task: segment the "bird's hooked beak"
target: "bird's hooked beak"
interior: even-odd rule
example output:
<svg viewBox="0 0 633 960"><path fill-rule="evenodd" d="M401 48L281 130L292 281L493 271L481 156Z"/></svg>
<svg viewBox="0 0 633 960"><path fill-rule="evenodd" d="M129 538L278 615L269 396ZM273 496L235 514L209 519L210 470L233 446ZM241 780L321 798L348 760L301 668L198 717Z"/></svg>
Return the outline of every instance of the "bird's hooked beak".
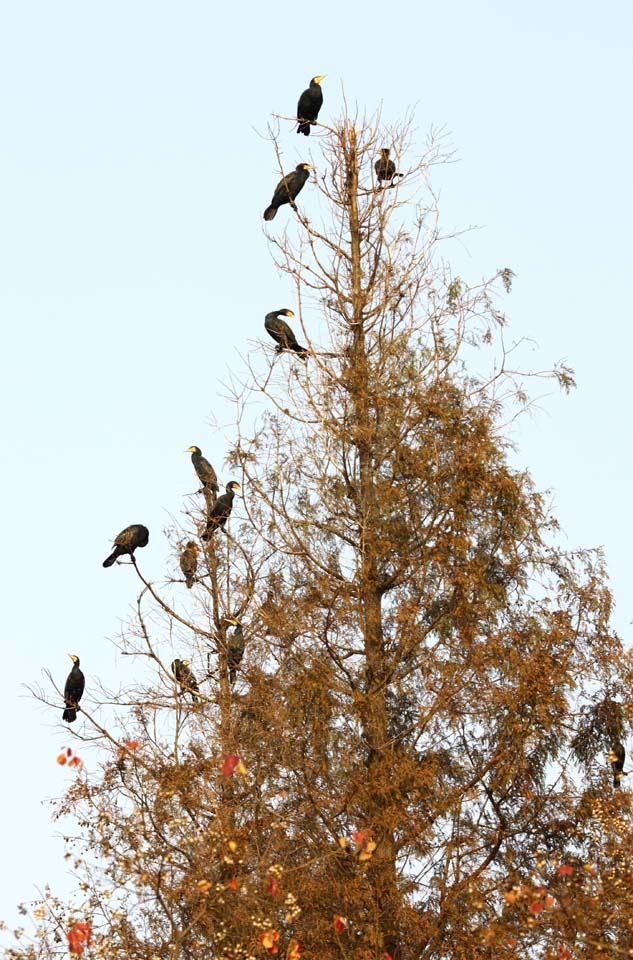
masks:
<svg viewBox="0 0 633 960"><path fill-rule="evenodd" d="M195 452L196 448L195 446L192 446L188 448L183 452L191 453Z"/></svg>
<svg viewBox="0 0 633 960"><path fill-rule="evenodd" d="M286 309L283 311L283 315L292 318L296 317L293 311L289 309Z"/></svg>

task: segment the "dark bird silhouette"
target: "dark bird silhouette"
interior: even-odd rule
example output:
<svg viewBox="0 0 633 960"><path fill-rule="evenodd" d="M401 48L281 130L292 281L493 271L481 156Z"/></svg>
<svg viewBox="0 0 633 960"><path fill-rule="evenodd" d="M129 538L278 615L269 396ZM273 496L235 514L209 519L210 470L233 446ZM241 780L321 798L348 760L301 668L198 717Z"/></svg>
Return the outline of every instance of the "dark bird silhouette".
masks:
<svg viewBox="0 0 633 960"><path fill-rule="evenodd" d="M389 158L390 152L390 148L382 148L380 151L380 158L375 163L374 167L378 181L393 181L395 177L402 177L402 173L397 173L394 161Z"/></svg>
<svg viewBox="0 0 633 960"><path fill-rule="evenodd" d="M132 524L119 533L114 542L114 549L110 555L103 563L103 567L110 567L120 557L124 555L129 555L134 563L134 552L137 548L146 546L149 539L149 531L143 524Z"/></svg>
<svg viewBox="0 0 633 960"><path fill-rule="evenodd" d="M265 328L269 334L277 343L276 351L279 353L286 349L294 351L305 360L308 354L307 348L300 345L297 341L294 333L291 328L281 317L283 316L294 318L294 313L288 309L283 309L270 312L265 316Z"/></svg>
<svg viewBox="0 0 633 960"><path fill-rule="evenodd" d="M196 473L202 485L202 493L210 492L213 501L215 501L219 492L218 482L216 473L210 462L203 456L199 447L194 445L187 449L187 452L191 453L191 459Z"/></svg>
<svg viewBox="0 0 633 960"><path fill-rule="evenodd" d="M226 492L217 499L209 516L205 531L202 535L202 540L207 540L216 532L219 527L223 527L231 513L235 494L233 491L240 490L240 486L236 481L231 481L226 488Z"/></svg>
<svg viewBox="0 0 633 960"><path fill-rule="evenodd" d="M309 136L310 132L310 126L315 124L320 110L323 103L323 96L320 83L327 75L321 75L311 79L309 87L303 91L298 101L297 112L298 125L297 132Z"/></svg>
<svg viewBox="0 0 633 960"><path fill-rule="evenodd" d="M64 688L64 696L65 708L63 712L62 719L70 724L76 720L78 705L84 692L85 680L83 672L80 669L80 661L78 656L74 655L70 655L73 666L66 680Z"/></svg>
<svg viewBox="0 0 633 960"><path fill-rule="evenodd" d="M190 590L195 581L197 572L198 555L199 549L197 545L194 541L189 541L186 545L180 557L180 566L185 578L186 585Z"/></svg>
<svg viewBox="0 0 633 960"><path fill-rule="evenodd" d="M229 623L235 625L235 629L231 635L227 638L227 662L229 673L229 683L233 685L236 678L237 671L244 655L245 643L242 626L240 622L231 618L226 618Z"/></svg>
<svg viewBox="0 0 633 960"><path fill-rule="evenodd" d="M171 669L177 682L180 684L180 690L181 694L190 693L193 702L198 702L198 698L199 688L198 683L190 668L190 660L175 659L171 665Z"/></svg>
<svg viewBox="0 0 633 960"><path fill-rule="evenodd" d="M623 770L626 754L624 746L619 742L614 742L608 754L607 758L611 764L613 775L613 788L619 788L622 777L625 776Z"/></svg>
<svg viewBox="0 0 633 960"><path fill-rule="evenodd" d="M290 203L293 209L296 209L294 201L309 177L310 165L305 163L301 163L296 166L294 171L284 176L276 187L270 204L264 212L263 216L266 221L272 220L276 215L278 208L286 203Z"/></svg>

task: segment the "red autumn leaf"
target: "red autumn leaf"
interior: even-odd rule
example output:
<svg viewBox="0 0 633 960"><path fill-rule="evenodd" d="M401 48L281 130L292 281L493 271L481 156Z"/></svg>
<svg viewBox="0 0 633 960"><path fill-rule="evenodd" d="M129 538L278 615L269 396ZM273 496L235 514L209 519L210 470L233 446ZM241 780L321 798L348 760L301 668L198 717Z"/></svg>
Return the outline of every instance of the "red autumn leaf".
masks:
<svg viewBox="0 0 633 960"><path fill-rule="evenodd" d="M384 951L383 955L385 959L386 960L393 960L389 952L385 951Z"/></svg>
<svg viewBox="0 0 633 960"><path fill-rule="evenodd" d="M67 938L69 946L69 952L74 955L79 956L83 954L84 948L92 945L92 925L90 921L85 922L76 922L67 932Z"/></svg>
<svg viewBox="0 0 633 960"><path fill-rule="evenodd" d="M263 932L260 936L260 942L269 953L274 954L278 953L278 948L276 944L279 938L279 934L277 930L271 929Z"/></svg>
<svg viewBox="0 0 633 960"><path fill-rule="evenodd" d="M507 943L509 946L514 947L517 945L517 939L513 937L509 937L511 938L508 938Z"/></svg>
<svg viewBox="0 0 633 960"><path fill-rule="evenodd" d="M538 901L533 901L528 908L531 913L536 915L540 913L543 909L543 905Z"/></svg>
<svg viewBox="0 0 633 960"><path fill-rule="evenodd" d="M566 948L559 944L557 947L557 953L561 960L570 960L572 955L570 951Z"/></svg>
<svg viewBox="0 0 633 960"><path fill-rule="evenodd" d="M232 775L239 763L239 756L235 755L226 755L221 768L221 775L227 777Z"/></svg>
<svg viewBox="0 0 633 960"><path fill-rule="evenodd" d="M71 757L73 752L71 748L67 748L66 751L68 757Z"/></svg>
<svg viewBox="0 0 633 960"><path fill-rule="evenodd" d="M71 767L82 766L82 762L79 757L75 755L71 760L70 758L69 765Z"/></svg>
<svg viewBox="0 0 633 960"><path fill-rule="evenodd" d="M339 915L335 915L334 920L334 927L337 933L342 933L345 929L347 925L347 920L343 917Z"/></svg>
<svg viewBox="0 0 633 960"><path fill-rule="evenodd" d="M268 894L275 896L278 892L278 884L277 879L272 873L268 878L268 883L267 890Z"/></svg>
<svg viewBox="0 0 633 960"><path fill-rule="evenodd" d="M363 847L366 841L364 833L360 831L357 831L352 834L354 841L358 847Z"/></svg>
<svg viewBox="0 0 633 960"><path fill-rule="evenodd" d="M558 875L562 877L571 875L574 871L573 867L566 865L559 865L558 870Z"/></svg>
<svg viewBox="0 0 633 960"><path fill-rule="evenodd" d="M289 943L286 956L287 956L287 960L300 960L300 955L303 950L303 945L293 938Z"/></svg>
<svg viewBox="0 0 633 960"><path fill-rule="evenodd" d="M239 889L239 885L238 882L236 878L232 878L229 882L228 886L232 889L237 891Z"/></svg>

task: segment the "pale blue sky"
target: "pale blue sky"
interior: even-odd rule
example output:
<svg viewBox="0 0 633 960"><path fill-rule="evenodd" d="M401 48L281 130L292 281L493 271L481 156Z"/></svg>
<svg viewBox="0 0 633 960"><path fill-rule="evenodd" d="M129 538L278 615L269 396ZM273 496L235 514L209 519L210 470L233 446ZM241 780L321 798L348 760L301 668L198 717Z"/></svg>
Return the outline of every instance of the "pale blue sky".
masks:
<svg viewBox="0 0 633 960"><path fill-rule="evenodd" d="M617 604L615 622L627 640L633 613L629 590L630 494L631 292L633 13L628 2L406 2L354 5L331 2L271 6L265 3L57 2L0 3L0 310L4 330L1 356L4 660L1 682L4 862L12 865L0 875L0 917L12 918L15 901L32 897L35 884L67 885L66 868L43 800L60 792L67 775L54 763L59 746L69 742L55 713L36 706L19 685L49 667L62 684L75 651L87 673L124 680L129 664L116 659L110 644L137 593L131 569L101 570L112 536L130 522L144 522L152 532L142 563L148 575L161 575L166 551L162 529L195 486L186 447L197 442L219 468L224 448L208 425L213 414L224 424L232 419L221 389L247 340L261 337L264 312L292 302L292 290L272 266L260 219L278 177L274 155L262 135L272 111L290 116L310 76L326 72L324 118L334 117L345 97L371 113L382 101L385 120L396 121L415 105L420 135L431 125L446 127L460 161L438 173L444 227L482 226L452 248L459 270L473 281L508 264L517 274L514 292L503 304L512 320L509 336L535 338L534 367L541 368L564 356L577 371L579 388L571 397L547 396L517 434L517 463L530 466L539 488L551 487L570 545L605 545ZM310 145L286 124L280 139L287 168L306 158Z"/></svg>

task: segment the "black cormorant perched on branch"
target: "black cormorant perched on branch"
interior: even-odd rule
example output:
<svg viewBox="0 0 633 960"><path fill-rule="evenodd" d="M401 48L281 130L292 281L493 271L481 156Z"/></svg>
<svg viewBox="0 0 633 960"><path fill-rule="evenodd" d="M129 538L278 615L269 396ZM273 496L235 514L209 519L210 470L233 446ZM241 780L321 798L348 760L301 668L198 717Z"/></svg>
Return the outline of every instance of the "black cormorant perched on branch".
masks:
<svg viewBox="0 0 633 960"><path fill-rule="evenodd" d="M609 751L608 758L611 764L613 773L613 784L614 788L620 787L620 781L624 775L623 771L626 753L623 745L619 742L615 742Z"/></svg>
<svg viewBox="0 0 633 960"><path fill-rule="evenodd" d="M74 655L70 655L73 666L66 680L64 690L64 696L65 708L62 717L63 720L69 723L76 721L78 705L84 692L85 680L83 672L80 669L80 661L78 656Z"/></svg>
<svg viewBox="0 0 633 960"><path fill-rule="evenodd" d="M264 212L263 216L266 221L272 220L276 215L278 208L288 202L296 210L294 201L309 177L310 165L305 163L301 163L296 166L294 171L284 176L275 189L271 202Z"/></svg>
<svg viewBox="0 0 633 960"><path fill-rule="evenodd" d="M124 555L129 555L134 563L136 562L133 555L135 550L140 547L145 547L149 539L149 531L143 524L132 524L119 533L114 542L114 549L110 555L103 563L103 567L110 567L120 557Z"/></svg>
<svg viewBox="0 0 633 960"><path fill-rule="evenodd" d="M209 516L205 531L202 535L202 540L208 540L216 531L219 527L223 527L231 513L235 494L234 491L239 490L240 486L237 482L231 481L226 488L226 492L217 499Z"/></svg>
<svg viewBox="0 0 633 960"><path fill-rule="evenodd" d="M402 177L402 173L397 173L395 163L389 158L390 152L390 148L382 148L380 151L380 157L375 163L374 168L379 181L392 181L396 177Z"/></svg>
<svg viewBox="0 0 633 960"><path fill-rule="evenodd" d="M202 492L206 493L210 491L214 502L219 492L218 482L216 472L208 460L203 456L199 447L194 445L187 449L187 452L191 453L191 459L196 473L202 485Z"/></svg>
<svg viewBox="0 0 633 960"><path fill-rule="evenodd" d="M180 685L180 691L183 695L187 693L191 694L192 701L196 702L198 699L199 686L197 681L190 668L190 660L175 659L171 664L171 668L176 680Z"/></svg>
<svg viewBox="0 0 633 960"><path fill-rule="evenodd" d="M190 590L196 578L199 548L194 541L189 541L186 545L180 557L180 566L185 578L186 585Z"/></svg>
<svg viewBox="0 0 633 960"><path fill-rule="evenodd" d="M227 622L235 625L235 629L231 635L227 638L227 662L229 673L229 682L232 686L235 681L238 668L243 658L245 647L245 643L242 626L240 622L232 618L226 618Z"/></svg>
<svg viewBox="0 0 633 960"><path fill-rule="evenodd" d="M265 327L270 336L276 341L277 345L276 351L279 353L286 349L291 350L300 355L302 359L306 360L308 353L307 348L300 345L297 341L294 333L289 325L279 317L286 316L294 319L294 313L288 309L283 309L270 312L265 316Z"/></svg>
<svg viewBox="0 0 633 960"><path fill-rule="evenodd" d="M323 103L323 96L320 84L326 75L320 75L311 79L309 87L303 91L298 101L297 112L298 125L297 132L309 136L310 134L310 126L315 124L321 107Z"/></svg>

